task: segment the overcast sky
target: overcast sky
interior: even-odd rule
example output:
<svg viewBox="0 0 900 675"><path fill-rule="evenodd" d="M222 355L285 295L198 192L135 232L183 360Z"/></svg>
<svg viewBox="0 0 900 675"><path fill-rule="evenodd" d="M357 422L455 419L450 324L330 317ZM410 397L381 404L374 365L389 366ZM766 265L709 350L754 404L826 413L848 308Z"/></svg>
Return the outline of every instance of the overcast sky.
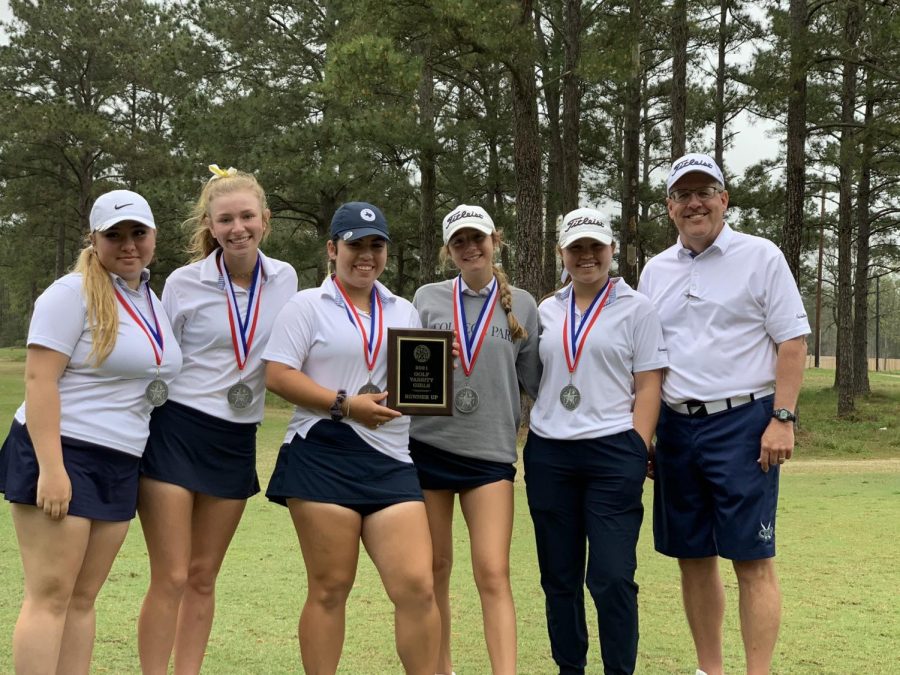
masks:
<svg viewBox="0 0 900 675"><path fill-rule="evenodd" d="M732 175L727 178L740 176L747 167L761 160L774 157L777 153L778 143L767 136L766 131L773 128L771 124L763 120L752 120L749 115L743 114L733 121L731 129L740 129L734 139L734 145L727 153L728 162L727 171ZM0 0L0 20L9 20L11 16L8 0ZM0 30L0 43L6 43L5 33Z"/></svg>

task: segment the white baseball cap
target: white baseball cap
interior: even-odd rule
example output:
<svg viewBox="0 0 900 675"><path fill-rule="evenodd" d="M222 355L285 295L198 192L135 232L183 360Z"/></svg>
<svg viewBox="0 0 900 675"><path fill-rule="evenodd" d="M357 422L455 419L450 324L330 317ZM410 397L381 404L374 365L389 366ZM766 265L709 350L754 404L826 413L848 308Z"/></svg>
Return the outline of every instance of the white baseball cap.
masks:
<svg viewBox="0 0 900 675"><path fill-rule="evenodd" d="M443 220L442 236L444 244L448 243L453 234L462 228L473 228L487 235L491 234L496 230L493 221L486 211L481 207L462 204L452 210Z"/></svg>
<svg viewBox="0 0 900 675"><path fill-rule="evenodd" d="M666 190L667 194L672 190L672 186L682 177L687 174L697 172L707 174L723 186L725 185L725 181L723 173L713 158L707 155L698 153L689 153L675 161L672 166L666 182Z"/></svg>
<svg viewBox="0 0 900 675"><path fill-rule="evenodd" d="M564 249L580 238L589 238L608 245L613 242L614 238L612 230L607 218L598 210L590 208L580 208L567 213L560 227L558 243L560 249Z"/></svg>
<svg viewBox="0 0 900 675"><path fill-rule="evenodd" d="M102 195L95 201L90 214L90 232L104 231L123 221L134 221L156 230L154 218L148 203L141 195L129 190L115 190Z"/></svg>

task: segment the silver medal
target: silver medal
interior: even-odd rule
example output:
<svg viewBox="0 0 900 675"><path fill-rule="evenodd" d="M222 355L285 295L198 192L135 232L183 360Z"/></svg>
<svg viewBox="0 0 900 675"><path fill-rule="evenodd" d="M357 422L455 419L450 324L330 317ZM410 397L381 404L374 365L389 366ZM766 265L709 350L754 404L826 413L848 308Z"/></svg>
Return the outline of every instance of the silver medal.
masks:
<svg viewBox="0 0 900 675"><path fill-rule="evenodd" d="M477 392L473 389L466 385L455 394L454 401L455 407L459 412L467 414L473 412L478 408L479 402L479 398Z"/></svg>
<svg viewBox="0 0 900 675"><path fill-rule="evenodd" d="M158 378L151 381L147 386L145 390L145 398L155 407L161 406L167 401L169 390L167 384L162 380Z"/></svg>
<svg viewBox="0 0 900 675"><path fill-rule="evenodd" d="M380 388L375 385L370 381L369 381L360 388L357 393L361 395L364 394L377 394L381 393Z"/></svg>
<svg viewBox="0 0 900 675"><path fill-rule="evenodd" d="M578 388L571 384L568 384L561 390L559 398L561 403L566 410L573 411L579 406L581 397Z"/></svg>
<svg viewBox="0 0 900 675"><path fill-rule="evenodd" d="M253 402L253 393L251 388L243 382L238 382L229 388L227 395L227 399L231 407L239 410L247 407Z"/></svg>

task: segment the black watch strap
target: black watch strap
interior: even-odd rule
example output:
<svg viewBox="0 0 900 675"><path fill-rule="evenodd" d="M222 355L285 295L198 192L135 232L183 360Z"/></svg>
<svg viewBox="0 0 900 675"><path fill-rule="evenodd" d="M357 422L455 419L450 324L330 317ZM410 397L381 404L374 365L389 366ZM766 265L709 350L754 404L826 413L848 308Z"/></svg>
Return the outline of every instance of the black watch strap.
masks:
<svg viewBox="0 0 900 675"><path fill-rule="evenodd" d="M773 409L772 417L781 422L796 422L796 418L795 414L791 411L785 408L779 408L774 410Z"/></svg>
<svg viewBox="0 0 900 675"><path fill-rule="evenodd" d="M343 407L343 403L346 401L347 393L345 389L339 389L334 402L330 408L330 413L332 421L339 422L344 418Z"/></svg>

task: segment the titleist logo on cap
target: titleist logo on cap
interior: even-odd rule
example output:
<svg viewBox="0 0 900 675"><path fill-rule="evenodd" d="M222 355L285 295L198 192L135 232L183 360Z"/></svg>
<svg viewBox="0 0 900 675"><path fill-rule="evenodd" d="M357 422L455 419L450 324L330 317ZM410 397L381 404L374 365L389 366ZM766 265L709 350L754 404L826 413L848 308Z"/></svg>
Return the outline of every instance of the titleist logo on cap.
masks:
<svg viewBox="0 0 900 675"><path fill-rule="evenodd" d="M448 227L462 218L476 218L483 220L484 218L482 214L474 211L468 211L462 210L448 216L445 223L445 227Z"/></svg>
<svg viewBox="0 0 900 675"><path fill-rule="evenodd" d="M584 216L574 218L567 223L564 229L565 233L575 227L586 225L603 226L603 222L586 216Z"/></svg>
<svg viewBox="0 0 900 675"><path fill-rule="evenodd" d="M691 159L684 160L678 163L673 166L672 171L674 173L687 166L702 166L712 170L715 170L714 164L701 160L690 158Z"/></svg>

